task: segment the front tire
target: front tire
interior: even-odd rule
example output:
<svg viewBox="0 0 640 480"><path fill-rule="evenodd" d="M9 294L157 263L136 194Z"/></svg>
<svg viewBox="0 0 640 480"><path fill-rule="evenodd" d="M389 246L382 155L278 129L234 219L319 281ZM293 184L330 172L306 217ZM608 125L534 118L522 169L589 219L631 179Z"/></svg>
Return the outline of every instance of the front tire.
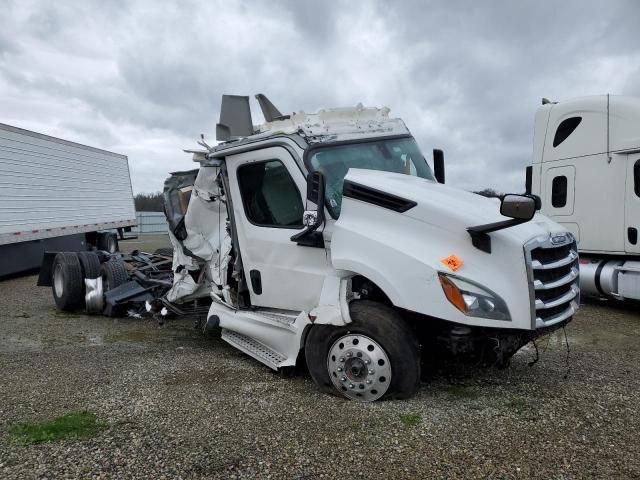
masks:
<svg viewBox="0 0 640 480"><path fill-rule="evenodd" d="M420 381L420 353L418 340L398 312L391 307L367 300L350 303L351 323L345 326L316 325L311 328L305 344L305 355L308 368L315 383L325 392L340 395L356 401L374 401L383 397L390 398L409 398L417 391Z"/></svg>

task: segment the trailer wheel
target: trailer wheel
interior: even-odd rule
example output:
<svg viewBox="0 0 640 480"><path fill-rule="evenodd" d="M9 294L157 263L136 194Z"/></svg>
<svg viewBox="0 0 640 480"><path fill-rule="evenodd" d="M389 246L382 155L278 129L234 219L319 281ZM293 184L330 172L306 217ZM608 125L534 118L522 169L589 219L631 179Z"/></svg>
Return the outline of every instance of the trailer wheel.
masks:
<svg viewBox="0 0 640 480"><path fill-rule="evenodd" d="M375 401L385 396L391 398L407 398L413 395L419 387L420 379L420 356L418 340L397 311L385 305L370 301L351 302L350 309L352 323L342 327L326 325L316 325L311 328L305 344L305 352L306 362L314 382L325 392L341 395L355 401Z"/></svg>
<svg viewBox="0 0 640 480"><path fill-rule="evenodd" d="M126 267L123 261L119 259L112 258L111 260L101 264L100 271L103 282L103 291L106 292L123 284L128 281L129 277Z"/></svg>
<svg viewBox="0 0 640 480"><path fill-rule="evenodd" d="M118 244L117 235L113 233L110 232L106 233L99 233L97 240L97 248L100 250L106 251L110 253L115 253L119 250Z"/></svg>
<svg viewBox="0 0 640 480"><path fill-rule="evenodd" d="M83 251L77 253L77 255L81 265L83 276L84 278L93 279L100 277L100 267L101 263L98 255L93 252Z"/></svg>
<svg viewBox="0 0 640 480"><path fill-rule="evenodd" d="M76 254L72 252L61 252L56 254L52 266L52 279L51 283L54 298L57 308L64 311L71 311L82 307L84 302L83 283L81 264Z"/></svg>

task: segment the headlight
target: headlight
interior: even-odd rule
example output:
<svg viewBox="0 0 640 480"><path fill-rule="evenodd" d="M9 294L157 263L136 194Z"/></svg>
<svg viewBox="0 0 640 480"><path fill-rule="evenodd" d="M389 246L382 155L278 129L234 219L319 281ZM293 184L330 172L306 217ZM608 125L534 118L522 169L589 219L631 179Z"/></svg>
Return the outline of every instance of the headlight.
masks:
<svg viewBox="0 0 640 480"><path fill-rule="evenodd" d="M440 282L446 297L454 306L467 316L510 321L511 319L508 309L504 301L496 294L474 282L440 272L439 277Z"/></svg>

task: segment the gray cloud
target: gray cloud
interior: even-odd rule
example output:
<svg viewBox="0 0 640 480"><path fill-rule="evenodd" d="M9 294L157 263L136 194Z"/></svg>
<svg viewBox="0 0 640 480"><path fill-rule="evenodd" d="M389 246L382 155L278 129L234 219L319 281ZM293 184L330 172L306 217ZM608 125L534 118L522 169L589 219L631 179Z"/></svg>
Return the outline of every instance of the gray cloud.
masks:
<svg viewBox="0 0 640 480"><path fill-rule="evenodd" d="M494 187L504 191L522 189L523 167L531 160L533 116L542 96L559 99L588 94L613 93L639 95L640 52L637 27L640 23L640 5L635 1L507 2L381 2L248 2L239 4L205 1L173 2L127 1L73 3L14 1L5 6L0 21L0 121L128 154L136 192L160 190L166 172L191 167L190 159L180 151L193 146L201 131L212 138L222 93L248 94L265 93L284 111L313 111L323 107L363 104L390 106L393 114L403 117L427 155L431 148L445 148L450 182L464 188Z"/></svg>

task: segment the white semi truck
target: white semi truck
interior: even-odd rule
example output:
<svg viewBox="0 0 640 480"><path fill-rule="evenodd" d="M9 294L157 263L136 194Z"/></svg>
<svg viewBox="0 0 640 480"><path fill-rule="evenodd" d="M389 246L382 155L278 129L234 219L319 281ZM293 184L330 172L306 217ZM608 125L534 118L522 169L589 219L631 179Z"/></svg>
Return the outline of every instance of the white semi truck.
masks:
<svg viewBox="0 0 640 480"><path fill-rule="evenodd" d="M60 139L0 123L0 277L38 268L41 264L46 251L84 251L94 246L102 250L114 252L118 249L116 230L123 230L137 225L127 157L122 155Z"/></svg>
<svg viewBox="0 0 640 480"><path fill-rule="evenodd" d="M257 95L266 123L253 126L248 96L223 96L221 119L216 128L219 145L192 152L199 169L173 174L165 184L165 207L174 249L172 279L163 291L164 279L149 275L162 269L157 256L133 255L140 268L124 267L115 256L101 259L102 278L86 279L86 309L115 309L138 302L156 315L184 312L189 303L208 304L203 330L220 331L225 341L273 369L287 369L304 362L320 389L360 401L374 401L384 396L404 399L417 391L423 363L437 355L465 356L485 365L506 366L512 355L528 342L567 324L579 308L578 261L574 237L565 228L535 212L539 200L533 196L505 195L499 205L489 199L444 185L443 153L435 150L433 171L402 120L389 117L389 109L356 107L283 115L263 95ZM59 308L78 305L80 270L61 254L55 259L52 269L60 274L52 289Z"/></svg>
<svg viewBox="0 0 640 480"><path fill-rule="evenodd" d="M580 287L585 295L633 301L640 300L640 241L638 237L640 226L640 99L624 96L601 95L554 102L544 99L535 116L533 165L527 169L527 191L540 196L542 203L542 213L559 223L575 236L581 256L580 265Z"/></svg>

